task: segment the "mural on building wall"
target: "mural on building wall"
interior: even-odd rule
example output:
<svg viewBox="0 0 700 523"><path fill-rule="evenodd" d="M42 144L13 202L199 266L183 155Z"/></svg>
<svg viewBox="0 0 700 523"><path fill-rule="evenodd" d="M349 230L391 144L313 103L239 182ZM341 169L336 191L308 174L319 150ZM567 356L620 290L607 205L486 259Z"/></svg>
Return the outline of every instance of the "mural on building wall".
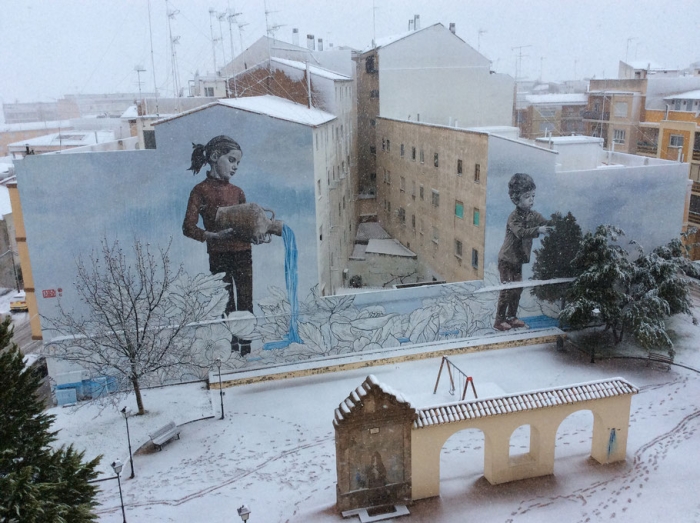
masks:
<svg viewBox="0 0 700 523"><path fill-rule="evenodd" d="M511 178L508 184L508 194L516 209L509 215L506 225L505 237L498 255L498 268L501 284L521 282L523 265L529 263L533 239L551 232L553 222L544 218L541 214L532 209L535 199L536 185L532 177L525 173L516 173ZM494 329L501 331L507 331L513 328L526 327L525 322L518 318L518 309L523 287L516 287L501 290L498 299Z"/></svg>

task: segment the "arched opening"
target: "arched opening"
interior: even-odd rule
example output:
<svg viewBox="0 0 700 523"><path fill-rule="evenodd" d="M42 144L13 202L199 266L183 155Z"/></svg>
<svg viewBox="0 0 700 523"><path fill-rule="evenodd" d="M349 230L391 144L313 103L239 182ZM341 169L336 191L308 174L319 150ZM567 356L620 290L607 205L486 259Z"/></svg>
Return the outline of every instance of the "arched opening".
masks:
<svg viewBox="0 0 700 523"><path fill-rule="evenodd" d="M586 466L591 453L594 416L591 410L580 410L569 415L561 422L557 430L555 441L555 452L554 473L569 473L577 468Z"/></svg>
<svg viewBox="0 0 700 523"><path fill-rule="evenodd" d="M509 456L511 465L522 463L526 461L531 461L537 458L536 454L538 447L535 443L537 439L537 429L529 425L522 425L516 428L511 435L509 442Z"/></svg>
<svg viewBox="0 0 700 523"><path fill-rule="evenodd" d="M476 428L469 428L458 432L449 437L442 447L440 455L440 483L441 495L463 495L466 489L482 477L484 473L484 453L485 437L483 432Z"/></svg>

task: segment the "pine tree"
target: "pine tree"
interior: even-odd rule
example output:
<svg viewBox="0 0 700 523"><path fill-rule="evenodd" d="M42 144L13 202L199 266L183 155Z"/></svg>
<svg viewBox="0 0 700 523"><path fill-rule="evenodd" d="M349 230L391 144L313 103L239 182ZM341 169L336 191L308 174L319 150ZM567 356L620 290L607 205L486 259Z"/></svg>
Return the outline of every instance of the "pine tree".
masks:
<svg viewBox="0 0 700 523"><path fill-rule="evenodd" d="M96 505L94 499L97 489L87 482L97 476L96 469L100 456L87 463L83 462L84 453L75 451L72 446L52 449L51 445L55 440L55 433L50 430L53 417L43 413L42 403L37 394L40 384L40 377L36 372L25 367L21 353L12 340L11 323L9 317L0 326L0 411L2 415L0 423L0 521L24 523L73 522L82 523L96 520L93 510Z"/></svg>
<svg viewBox="0 0 700 523"><path fill-rule="evenodd" d="M565 217L558 213L552 214L551 219L555 229L542 239L541 247L534 251L536 259L533 265L533 280L546 280L558 278L566 278L577 277L582 270L571 263L574 259L580 247L582 239L582 231L574 216L569 212ZM539 299L551 302L561 301L565 297L569 284L563 284L559 285L546 285L532 288L531 293Z"/></svg>

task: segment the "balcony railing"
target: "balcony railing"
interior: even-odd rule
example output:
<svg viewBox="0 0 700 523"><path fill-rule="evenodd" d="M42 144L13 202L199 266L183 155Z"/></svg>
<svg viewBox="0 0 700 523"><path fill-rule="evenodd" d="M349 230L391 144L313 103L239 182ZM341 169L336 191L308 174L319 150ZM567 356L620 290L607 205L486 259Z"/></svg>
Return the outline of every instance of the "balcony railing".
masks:
<svg viewBox="0 0 700 523"><path fill-rule="evenodd" d="M606 121L610 119L610 112L592 111L582 111L582 118L586 120L602 120Z"/></svg>
<svg viewBox="0 0 700 523"><path fill-rule="evenodd" d="M693 150L692 159L694 161L700 161L700 150Z"/></svg>
<svg viewBox="0 0 700 523"><path fill-rule="evenodd" d="M637 153L639 154L655 156L657 155L657 146L653 144L643 143L638 142L637 147Z"/></svg>

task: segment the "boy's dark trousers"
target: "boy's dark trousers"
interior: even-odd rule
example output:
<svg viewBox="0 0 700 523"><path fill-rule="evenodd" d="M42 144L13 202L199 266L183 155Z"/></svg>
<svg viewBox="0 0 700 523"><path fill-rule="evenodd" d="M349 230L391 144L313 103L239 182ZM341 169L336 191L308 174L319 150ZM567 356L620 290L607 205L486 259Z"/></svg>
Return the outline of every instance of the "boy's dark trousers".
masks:
<svg viewBox="0 0 700 523"><path fill-rule="evenodd" d="M515 288L513 289L507 289L500 291L498 300L496 318L496 324L507 321L507 318L516 318L519 305L520 297L522 293L522 288ZM499 260L498 267L501 283L522 282L522 264L515 264Z"/></svg>

